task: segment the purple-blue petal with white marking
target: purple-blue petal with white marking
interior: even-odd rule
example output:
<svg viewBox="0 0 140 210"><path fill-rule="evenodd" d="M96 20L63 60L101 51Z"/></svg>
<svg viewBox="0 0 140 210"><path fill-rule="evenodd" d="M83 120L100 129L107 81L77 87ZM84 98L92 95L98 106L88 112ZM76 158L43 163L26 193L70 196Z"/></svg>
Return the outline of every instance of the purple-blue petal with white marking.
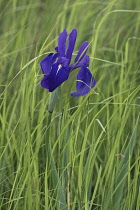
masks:
<svg viewBox="0 0 140 210"><path fill-rule="evenodd" d="M52 65L52 69L49 75L45 76L44 78L41 82L42 87L47 88L45 89L49 89L50 92L52 92L60 85L65 81L68 79L69 75L68 66L66 67L61 66L59 63L56 63Z"/></svg>

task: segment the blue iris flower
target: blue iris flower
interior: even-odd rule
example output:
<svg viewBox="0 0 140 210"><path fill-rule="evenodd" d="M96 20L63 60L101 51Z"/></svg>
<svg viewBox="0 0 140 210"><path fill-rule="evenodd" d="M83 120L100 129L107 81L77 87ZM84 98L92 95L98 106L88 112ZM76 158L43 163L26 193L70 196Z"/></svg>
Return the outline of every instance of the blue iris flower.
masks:
<svg viewBox="0 0 140 210"><path fill-rule="evenodd" d="M76 97L86 95L90 90L92 88L96 85L96 82L89 69L88 70L89 62L89 56L85 54L87 53L88 42L86 41L82 44L75 59L73 64L70 64L76 40L77 34L77 30L73 29L69 36L68 35L66 29L64 29L64 30L59 36L58 41L58 45L55 49L55 53L51 53L40 62L41 68L44 75L44 77L41 82L42 87L43 87L49 90L49 92L52 92L65 81L67 80L71 72L75 69L80 67L79 73L77 74L76 91L77 92L72 92L71 95ZM66 46L66 41L68 37L68 46Z"/></svg>

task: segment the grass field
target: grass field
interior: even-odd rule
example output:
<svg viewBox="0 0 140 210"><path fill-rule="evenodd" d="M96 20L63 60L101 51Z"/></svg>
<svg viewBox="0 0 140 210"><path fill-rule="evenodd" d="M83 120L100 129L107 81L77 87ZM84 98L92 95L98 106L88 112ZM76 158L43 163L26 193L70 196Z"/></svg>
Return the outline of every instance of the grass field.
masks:
<svg viewBox="0 0 140 210"><path fill-rule="evenodd" d="M20 0L0 0L1 9L0 14L0 119L0 210L7 210L110 210L140 210L140 122L139 118L140 108L140 5L139 0L105 0ZM76 97L70 96L70 92L75 91L77 69L72 73L67 81L62 84L57 103L52 114L48 112L49 97L50 93L39 84L43 77L39 63L46 55L53 51L57 43L58 36L66 28L69 34L74 27L78 30L78 36L73 56L75 57L80 46L85 41L89 41L88 55L90 56L90 69L98 84L86 96ZM115 156L121 153L126 157Z"/></svg>

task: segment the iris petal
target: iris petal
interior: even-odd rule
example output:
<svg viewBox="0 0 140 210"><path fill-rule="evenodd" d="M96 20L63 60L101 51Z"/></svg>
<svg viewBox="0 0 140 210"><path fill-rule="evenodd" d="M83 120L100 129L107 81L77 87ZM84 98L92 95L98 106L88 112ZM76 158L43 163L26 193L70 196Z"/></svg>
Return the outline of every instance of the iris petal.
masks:
<svg viewBox="0 0 140 210"><path fill-rule="evenodd" d="M83 66L83 68L82 66L77 76L76 90L77 90L76 92L72 92L71 95L76 97L86 95L90 90L92 88L96 85L96 82L90 71L87 67Z"/></svg>
<svg viewBox="0 0 140 210"><path fill-rule="evenodd" d="M44 75L49 74L51 70L52 62L52 58L54 55L54 53L51 53L43 59L40 63L41 68Z"/></svg>
<svg viewBox="0 0 140 210"><path fill-rule="evenodd" d="M48 75L44 77L41 82L41 86L44 88L49 89L49 79Z"/></svg>
<svg viewBox="0 0 140 210"><path fill-rule="evenodd" d="M78 62L82 60L86 54L87 51L88 41L85 41L81 46L75 59L75 62L79 61Z"/></svg>
<svg viewBox="0 0 140 210"><path fill-rule="evenodd" d="M58 53L54 53L54 54L52 58L52 64L55 63L58 57Z"/></svg>
<svg viewBox="0 0 140 210"><path fill-rule="evenodd" d="M90 58L88 55L85 55L83 59L83 64L86 68L87 67L89 66Z"/></svg>
<svg viewBox="0 0 140 210"><path fill-rule="evenodd" d="M49 89L50 92L54 91L55 89L65 81L67 80L69 76L68 67L69 66L65 67L62 67L60 64L56 63L54 65L53 63L52 69L49 75L45 76L44 78L41 82L42 87L47 88L45 89Z"/></svg>
<svg viewBox="0 0 140 210"><path fill-rule="evenodd" d="M70 67L70 71L83 66L88 67L89 65L90 57L87 55L85 55L85 56L81 62L71 64Z"/></svg>
<svg viewBox="0 0 140 210"><path fill-rule="evenodd" d="M57 61L58 63L65 67L66 66L68 65L69 61L67 58L63 57L59 57Z"/></svg>
<svg viewBox="0 0 140 210"><path fill-rule="evenodd" d="M59 55L65 57L66 45L67 32L65 28L64 31L61 33L60 34L58 40L58 51Z"/></svg>
<svg viewBox="0 0 140 210"><path fill-rule="evenodd" d="M77 34L77 30L75 29L73 29L69 36L69 43L66 55L67 59L69 59L69 64L70 62L74 48L76 40Z"/></svg>

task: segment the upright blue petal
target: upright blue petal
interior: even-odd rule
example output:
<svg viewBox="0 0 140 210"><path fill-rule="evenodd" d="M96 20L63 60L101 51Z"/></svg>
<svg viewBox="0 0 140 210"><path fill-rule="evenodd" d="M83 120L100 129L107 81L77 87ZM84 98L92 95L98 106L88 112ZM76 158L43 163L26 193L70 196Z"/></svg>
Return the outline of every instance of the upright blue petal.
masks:
<svg viewBox="0 0 140 210"><path fill-rule="evenodd" d="M64 31L61 33L60 34L58 40L58 51L59 55L65 57L66 50L66 46L67 32L65 28Z"/></svg>
<svg viewBox="0 0 140 210"><path fill-rule="evenodd" d="M71 95L76 97L86 95L88 92L89 94L90 89L94 87L96 84L96 82L90 71L87 67L83 66L83 68L82 66L77 76L76 89L77 91L76 92L72 92Z"/></svg>
<svg viewBox="0 0 140 210"><path fill-rule="evenodd" d="M76 40L77 34L77 30L75 29L73 29L69 36L69 42L67 51L66 56L68 60L69 58L69 64L70 62L74 48Z"/></svg>
<svg viewBox="0 0 140 210"><path fill-rule="evenodd" d="M83 59L86 54L87 51L88 41L85 41L81 46L75 59L75 62L79 62Z"/></svg>
<svg viewBox="0 0 140 210"><path fill-rule="evenodd" d="M65 81L67 80L69 76L69 71L67 70L69 70L68 66L66 67L61 66L59 63L54 63L56 64L53 64L51 71L49 75L45 76L41 82L42 87L47 88L45 89L49 89L50 92L52 92L60 85Z"/></svg>
<svg viewBox="0 0 140 210"><path fill-rule="evenodd" d="M41 68L44 75L49 74L51 70L52 63L52 59L54 55L54 53L51 53L43 59L40 63Z"/></svg>

